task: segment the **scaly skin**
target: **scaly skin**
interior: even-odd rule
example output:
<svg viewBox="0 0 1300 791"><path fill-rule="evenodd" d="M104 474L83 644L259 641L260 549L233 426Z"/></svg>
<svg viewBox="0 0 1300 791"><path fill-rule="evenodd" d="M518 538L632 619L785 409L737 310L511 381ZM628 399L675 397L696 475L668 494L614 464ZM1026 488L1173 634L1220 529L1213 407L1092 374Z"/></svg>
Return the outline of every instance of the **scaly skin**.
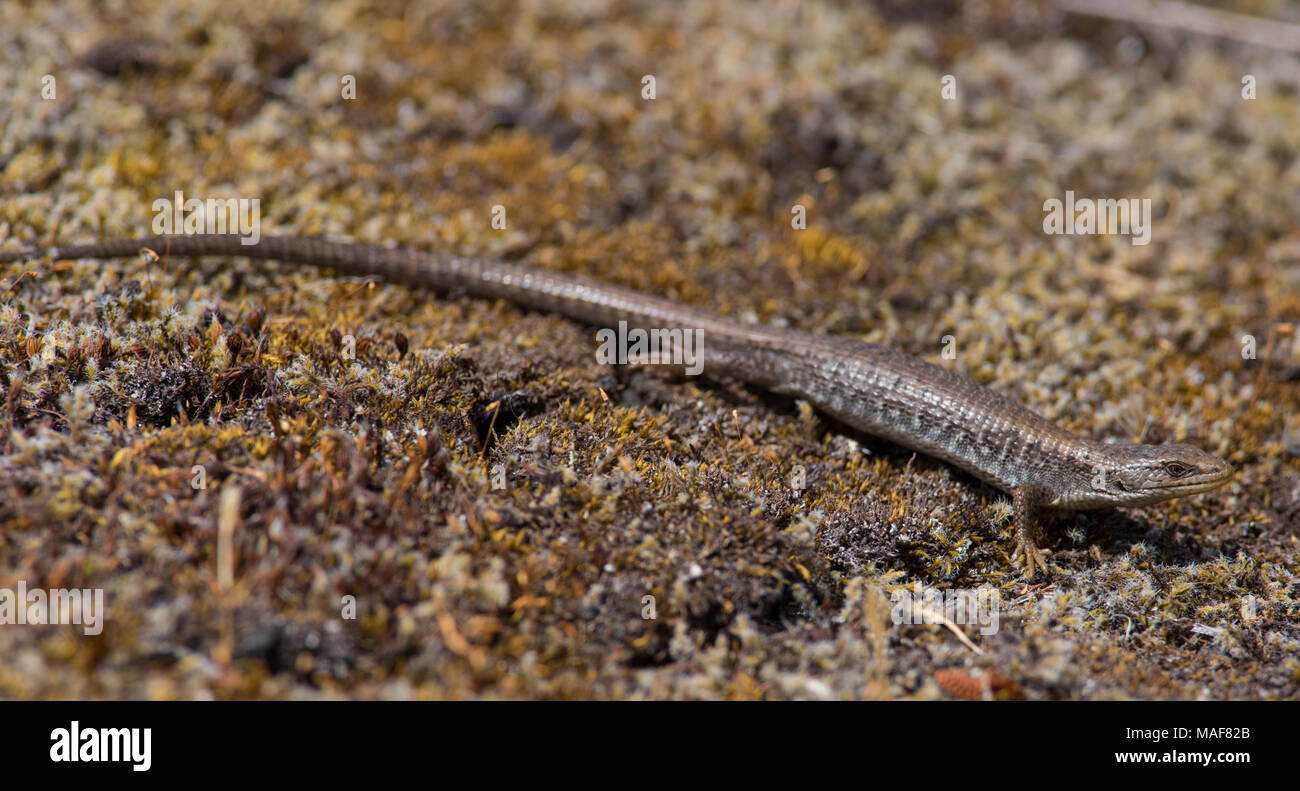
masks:
<svg viewBox="0 0 1300 791"><path fill-rule="evenodd" d="M586 323L612 327L625 320L630 328L703 330L703 359L706 372L731 376L804 400L851 426L953 464L1012 495L1017 538L1016 553L1024 556L1028 577L1048 568L1033 538L1034 516L1039 508L1085 509L1144 505L1209 490L1229 481L1232 471L1226 461L1190 445L1107 444L1074 435L1016 403L956 373L885 347L848 338L742 323L712 312L591 280L500 262L296 237L262 237L256 245L244 245L233 235L175 235L1 254L0 263L51 256L64 259L130 257L147 248L161 255L195 256L208 255L235 256L328 267L348 275L377 275L392 282L505 300L533 309L558 313Z"/></svg>

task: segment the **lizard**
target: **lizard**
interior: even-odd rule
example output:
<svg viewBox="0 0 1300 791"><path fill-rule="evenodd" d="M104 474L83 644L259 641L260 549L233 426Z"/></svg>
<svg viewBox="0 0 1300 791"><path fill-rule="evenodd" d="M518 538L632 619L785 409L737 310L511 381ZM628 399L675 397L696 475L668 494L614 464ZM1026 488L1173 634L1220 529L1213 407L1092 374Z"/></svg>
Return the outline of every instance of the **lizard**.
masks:
<svg viewBox="0 0 1300 791"><path fill-rule="evenodd" d="M709 371L803 400L850 427L944 461L1011 495L1016 544L1012 559L1022 555L1028 579L1049 569L1033 533L1039 513L1046 509L1088 509L1141 506L1210 490L1229 482L1233 471L1227 461L1190 444L1108 443L1076 435L1009 398L960 374L891 348L853 338L743 322L718 313L581 276L563 274L507 262L304 237L261 236L252 245L230 234L180 234L0 253L0 263L49 257L56 259L125 258L149 249L180 257L227 256L320 266L353 276L377 276L393 283L510 302L594 325L612 326L620 320L635 328L688 328L703 332L703 362Z"/></svg>

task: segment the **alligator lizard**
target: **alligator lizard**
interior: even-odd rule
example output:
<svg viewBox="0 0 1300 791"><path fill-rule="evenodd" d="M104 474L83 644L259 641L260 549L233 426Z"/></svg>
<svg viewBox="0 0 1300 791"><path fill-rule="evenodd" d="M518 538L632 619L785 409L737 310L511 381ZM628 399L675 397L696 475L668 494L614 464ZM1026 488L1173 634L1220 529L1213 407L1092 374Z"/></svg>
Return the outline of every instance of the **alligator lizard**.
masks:
<svg viewBox="0 0 1300 791"><path fill-rule="evenodd" d="M703 332L702 356L705 369L804 400L849 426L950 463L1012 495L1017 555L1023 556L1028 578L1048 569L1032 535L1036 513L1041 508L1080 509L1143 505L1209 490L1228 482L1232 471L1226 461L1189 444L1109 444L1074 435L1011 400L959 374L889 348L853 339L739 322L713 312L588 279L501 262L307 238L263 237L255 244L245 246L237 235L169 235L0 255L0 263L49 256L60 259L130 257L146 249L181 256L234 256L324 266L349 275L376 275L395 283L464 292L472 296L505 299L527 308L558 313L582 322L607 327L624 320L632 327L697 329Z"/></svg>

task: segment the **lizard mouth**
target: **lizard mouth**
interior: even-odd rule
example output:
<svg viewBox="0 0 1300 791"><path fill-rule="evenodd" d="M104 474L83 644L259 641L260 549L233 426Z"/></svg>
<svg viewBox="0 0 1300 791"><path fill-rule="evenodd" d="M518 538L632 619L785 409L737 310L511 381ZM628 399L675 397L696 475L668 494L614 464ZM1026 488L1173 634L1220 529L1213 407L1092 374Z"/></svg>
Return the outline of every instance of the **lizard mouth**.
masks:
<svg viewBox="0 0 1300 791"><path fill-rule="evenodd" d="M1132 491L1133 498L1128 502L1133 505L1144 505L1212 490L1228 483L1231 479L1233 470L1227 462L1217 458L1207 469L1184 478L1171 481L1165 481L1150 487L1142 488Z"/></svg>

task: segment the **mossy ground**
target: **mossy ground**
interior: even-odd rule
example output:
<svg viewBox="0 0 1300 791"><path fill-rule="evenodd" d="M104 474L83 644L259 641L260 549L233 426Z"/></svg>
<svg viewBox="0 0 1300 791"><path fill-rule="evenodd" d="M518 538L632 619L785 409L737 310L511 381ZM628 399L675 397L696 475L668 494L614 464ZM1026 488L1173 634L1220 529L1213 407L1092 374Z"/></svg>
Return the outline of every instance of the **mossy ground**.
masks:
<svg viewBox="0 0 1300 791"><path fill-rule="evenodd" d="M104 587L109 621L97 638L72 627L0 627L0 695L17 698L472 697L641 698L940 697L943 668L993 669L1029 698L1297 698L1300 682L1296 541L1300 540L1300 230L1300 69L1293 55L1065 16L1046 2L965 4L721 3L285 3L7 4L0 8L0 239L6 249L149 234L153 200L172 195L261 198L264 233L323 235L512 259L593 276L737 315L881 342L959 369L1083 435L1199 444L1237 466L1234 483L1208 494L1132 511L1064 514L1049 526L1052 578L1029 585L1012 563L1005 497L947 466L836 426L801 404L735 384L597 365L590 328L505 305L236 259L30 262L0 266L0 587ZM893 625L884 591L918 582L943 589L995 585L1003 601L1000 629L972 652L944 627ZM1154 240L1044 235L1042 202L1064 194L1153 199ZM1285 19L1284 3L1253 2L1243 11ZM357 76L357 99L340 100L342 74ZM943 74L956 76L957 100L939 98ZM1258 338L1258 360L1243 360L1243 335ZM490 227L492 206L506 206L508 229ZM794 204L807 208L807 230L790 228ZM1242 75L1256 77L1258 98L1241 99ZM356 596L356 619L340 618L343 596ZM57 98L41 98L42 76L56 77ZM656 76L656 99L642 99L644 74ZM941 358L943 336L954 336L957 359ZM657 619L643 619L643 596L655 596Z"/></svg>

